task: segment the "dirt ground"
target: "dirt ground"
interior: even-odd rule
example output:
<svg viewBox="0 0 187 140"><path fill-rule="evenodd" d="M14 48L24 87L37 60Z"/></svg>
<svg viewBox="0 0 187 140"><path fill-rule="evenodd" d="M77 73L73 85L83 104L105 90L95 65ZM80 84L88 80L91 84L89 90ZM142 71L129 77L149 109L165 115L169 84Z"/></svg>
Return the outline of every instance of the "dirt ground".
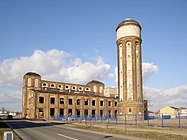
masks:
<svg viewBox="0 0 187 140"><path fill-rule="evenodd" d="M128 125L124 125L106 124L102 124L96 123L98 124L92 123L71 123L73 124L68 124L70 127L77 128L81 129L107 133L120 135L131 136L139 138L153 139L164 140L171 140L169 139L176 140L187 140L187 129L183 128L172 128L170 127L166 128L151 126L142 126Z"/></svg>

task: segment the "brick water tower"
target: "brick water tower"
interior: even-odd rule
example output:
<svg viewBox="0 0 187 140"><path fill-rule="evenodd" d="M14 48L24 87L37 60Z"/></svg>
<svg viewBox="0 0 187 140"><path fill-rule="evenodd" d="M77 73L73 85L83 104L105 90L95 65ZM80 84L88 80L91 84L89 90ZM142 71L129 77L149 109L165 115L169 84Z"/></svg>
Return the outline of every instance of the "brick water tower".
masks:
<svg viewBox="0 0 187 140"><path fill-rule="evenodd" d="M118 25L116 29L117 39L116 44L117 42L118 62L118 96L119 100L118 107L118 114L142 114L142 118L143 117L144 109L142 87L142 66L141 49L141 45L142 41L141 36L141 28L140 24L136 21L129 18L127 18Z"/></svg>

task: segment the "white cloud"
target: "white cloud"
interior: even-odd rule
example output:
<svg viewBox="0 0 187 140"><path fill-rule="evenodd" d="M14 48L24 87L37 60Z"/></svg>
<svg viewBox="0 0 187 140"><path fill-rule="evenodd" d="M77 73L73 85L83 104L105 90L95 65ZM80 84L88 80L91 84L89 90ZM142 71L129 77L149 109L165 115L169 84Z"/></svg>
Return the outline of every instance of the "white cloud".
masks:
<svg viewBox="0 0 187 140"><path fill-rule="evenodd" d="M2 107L6 107L4 108L10 111L21 111L21 107L22 103L21 100L22 102L22 92L20 91L12 91L8 93L4 92L0 92L0 104L1 102L0 106L0 110Z"/></svg>
<svg viewBox="0 0 187 140"><path fill-rule="evenodd" d="M152 75L158 71L158 67L152 63L151 63L145 62L147 63L142 63L142 76L144 81L148 80ZM118 78L117 74L118 76L118 68L117 65L114 71L115 71L116 79L116 83L118 81L117 77Z"/></svg>
<svg viewBox="0 0 187 140"><path fill-rule="evenodd" d="M182 107L187 107L187 85L183 85L185 86L174 87L176 88L163 89L153 88L148 87L144 87L144 93L146 97L152 105L151 107L150 105L150 110L156 111L162 108L163 107L167 106Z"/></svg>
<svg viewBox="0 0 187 140"><path fill-rule="evenodd" d="M17 87L21 86L22 82L22 78L25 73L31 71L37 72L39 74L44 78L48 80L54 80L66 82L81 83L87 82L94 79L99 80L104 80L112 78L113 74L110 71L110 65L105 63L102 57L97 57L95 61L96 62L84 62L79 58L75 58L69 54L63 51L55 50L50 50L46 52L44 52L40 50L35 50L33 54L30 56L23 57L12 59L7 59L1 62L0 63L0 75L2 75L0 81L0 87Z"/></svg>
<svg viewBox="0 0 187 140"><path fill-rule="evenodd" d="M145 81L149 79L154 73L158 71L158 67L152 63L142 63L142 68L143 80Z"/></svg>

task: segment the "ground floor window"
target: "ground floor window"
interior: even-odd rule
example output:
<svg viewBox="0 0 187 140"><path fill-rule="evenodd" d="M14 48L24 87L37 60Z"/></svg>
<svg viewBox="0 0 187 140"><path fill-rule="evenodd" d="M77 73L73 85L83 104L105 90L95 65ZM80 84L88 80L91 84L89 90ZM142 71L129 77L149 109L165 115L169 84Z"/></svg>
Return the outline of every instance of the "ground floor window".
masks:
<svg viewBox="0 0 187 140"><path fill-rule="evenodd" d="M72 109L68 109L68 115L72 115Z"/></svg>
<svg viewBox="0 0 187 140"><path fill-rule="evenodd" d="M103 116L103 110L100 110L100 116Z"/></svg>
<svg viewBox="0 0 187 140"><path fill-rule="evenodd" d="M115 118L117 114L117 110L115 110Z"/></svg>
<svg viewBox="0 0 187 140"><path fill-rule="evenodd" d="M95 117L95 110L92 110L92 117Z"/></svg>
<svg viewBox="0 0 187 140"><path fill-rule="evenodd" d="M88 109L85 109L84 111L84 115L87 116L88 114Z"/></svg>
<svg viewBox="0 0 187 140"><path fill-rule="evenodd" d="M76 109L76 115L79 116L80 116L80 109Z"/></svg>
<svg viewBox="0 0 187 140"><path fill-rule="evenodd" d="M39 115L38 113L39 118L43 118L44 117L44 113L43 108L39 108Z"/></svg>
<svg viewBox="0 0 187 140"><path fill-rule="evenodd" d="M54 108L50 108L50 116L54 116L55 113L55 109Z"/></svg>
<svg viewBox="0 0 187 140"><path fill-rule="evenodd" d="M108 116L110 119L111 115L111 110L109 110L108 112Z"/></svg>
<svg viewBox="0 0 187 140"><path fill-rule="evenodd" d="M60 109L60 114L61 116L64 115L64 109Z"/></svg>

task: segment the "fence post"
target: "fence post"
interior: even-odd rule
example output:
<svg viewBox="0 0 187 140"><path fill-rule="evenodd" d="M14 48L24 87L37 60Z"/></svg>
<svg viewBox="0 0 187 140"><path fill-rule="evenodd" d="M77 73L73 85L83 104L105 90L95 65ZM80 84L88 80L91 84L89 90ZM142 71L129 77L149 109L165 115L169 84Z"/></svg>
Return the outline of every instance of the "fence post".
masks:
<svg viewBox="0 0 187 140"><path fill-rule="evenodd" d="M149 127L149 116L147 116L148 124Z"/></svg>
<svg viewBox="0 0 187 140"><path fill-rule="evenodd" d="M178 112L178 128L180 128L180 112Z"/></svg>
<svg viewBox="0 0 187 140"><path fill-rule="evenodd" d="M109 113L108 115L108 125L109 123Z"/></svg>
<svg viewBox="0 0 187 140"><path fill-rule="evenodd" d="M162 127L164 127L164 121L163 112L162 115Z"/></svg>
<svg viewBox="0 0 187 140"><path fill-rule="evenodd" d="M137 114L135 114L135 125L137 125Z"/></svg>
<svg viewBox="0 0 187 140"><path fill-rule="evenodd" d="M125 126L126 124L126 113L125 115Z"/></svg>
<svg viewBox="0 0 187 140"><path fill-rule="evenodd" d="M117 113L116 115L116 125L117 123Z"/></svg>

